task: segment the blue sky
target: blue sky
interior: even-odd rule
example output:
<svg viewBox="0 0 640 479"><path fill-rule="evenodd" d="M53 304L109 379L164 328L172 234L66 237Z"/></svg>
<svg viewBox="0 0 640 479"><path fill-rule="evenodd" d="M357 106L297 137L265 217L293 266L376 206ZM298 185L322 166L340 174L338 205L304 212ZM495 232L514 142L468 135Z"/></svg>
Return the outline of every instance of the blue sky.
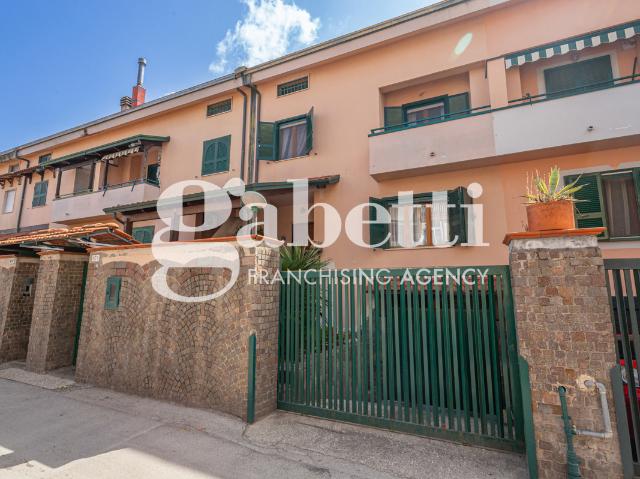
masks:
<svg viewBox="0 0 640 479"><path fill-rule="evenodd" d="M212 79L242 63L256 62L355 30L433 3L435 0L315 0L239 0L140 0L136 1L22 0L18 2L1 2L0 12L3 28L0 52L3 73L0 77L0 151L114 112L119 111L119 97L130 94L135 80L138 56L145 56L148 61L145 83L148 100Z"/></svg>

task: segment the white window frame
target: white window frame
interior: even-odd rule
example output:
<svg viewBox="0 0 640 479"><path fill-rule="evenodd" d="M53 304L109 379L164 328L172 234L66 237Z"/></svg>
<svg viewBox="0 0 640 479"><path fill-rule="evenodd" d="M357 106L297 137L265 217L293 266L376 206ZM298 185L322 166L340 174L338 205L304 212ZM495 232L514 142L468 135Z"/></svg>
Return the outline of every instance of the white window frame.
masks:
<svg viewBox="0 0 640 479"><path fill-rule="evenodd" d="M10 214L14 212L15 206L15 201L17 193L17 189L6 190L5 192L3 200L2 210L2 214ZM9 194L9 193L13 193L13 195L11 203L11 209L7 211L7 201Z"/></svg>

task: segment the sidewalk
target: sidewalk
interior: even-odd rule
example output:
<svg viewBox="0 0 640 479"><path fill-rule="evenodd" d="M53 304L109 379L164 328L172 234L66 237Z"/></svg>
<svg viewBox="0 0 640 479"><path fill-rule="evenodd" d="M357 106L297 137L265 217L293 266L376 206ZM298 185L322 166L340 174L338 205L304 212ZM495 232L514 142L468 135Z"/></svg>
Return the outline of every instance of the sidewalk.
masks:
<svg viewBox="0 0 640 479"><path fill-rule="evenodd" d="M281 412L276 413L248 427L236 418L225 415L127 395L108 390L65 382L43 381L51 390L14 381L0 378L0 478L63 478L67 479L140 478L169 479L234 478L527 478L524 459L520 456Z"/></svg>

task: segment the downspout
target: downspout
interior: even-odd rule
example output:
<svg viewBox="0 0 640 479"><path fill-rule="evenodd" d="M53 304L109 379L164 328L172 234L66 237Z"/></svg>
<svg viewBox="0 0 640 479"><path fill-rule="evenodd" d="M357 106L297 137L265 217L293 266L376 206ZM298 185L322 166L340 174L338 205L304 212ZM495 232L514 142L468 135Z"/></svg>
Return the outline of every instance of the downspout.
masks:
<svg viewBox="0 0 640 479"><path fill-rule="evenodd" d="M16 227L16 231L17 233L21 231L21 220L23 211L23 207L25 199L27 186L27 180L24 176L23 189L22 187L20 206L18 212L17 222ZM16 152L16 159L27 162L26 168L30 168L30 160L19 156Z"/></svg>
<svg viewBox="0 0 640 479"><path fill-rule="evenodd" d="M252 87L255 91L257 96L256 109L256 128L259 128L261 115L261 94L256 86L252 83ZM259 161L256 153L255 158L255 174L254 183L258 183L259 179Z"/></svg>
<svg viewBox="0 0 640 479"><path fill-rule="evenodd" d="M255 100L256 94L253 86L249 81L248 85L251 89L251 93L250 128L249 143L248 166L247 185L252 183L254 164L255 153L256 133L256 123Z"/></svg>
<svg viewBox="0 0 640 479"><path fill-rule="evenodd" d="M246 124L247 116L246 112L247 106L247 95L242 89L238 87L237 90L243 97L243 107L242 120L243 124L242 129L241 154L240 171L240 179L244 181L245 158L246 136Z"/></svg>

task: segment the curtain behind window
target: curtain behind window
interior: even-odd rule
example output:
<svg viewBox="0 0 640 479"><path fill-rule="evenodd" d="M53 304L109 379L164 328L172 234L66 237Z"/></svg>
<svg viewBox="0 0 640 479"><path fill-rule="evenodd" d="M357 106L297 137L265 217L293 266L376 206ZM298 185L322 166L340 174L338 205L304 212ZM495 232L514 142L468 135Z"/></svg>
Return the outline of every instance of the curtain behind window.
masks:
<svg viewBox="0 0 640 479"><path fill-rule="evenodd" d="M91 172L91 165L85 165L75 169L74 192L75 193L81 192L89 190L91 185L89 184L90 180Z"/></svg>
<svg viewBox="0 0 640 479"><path fill-rule="evenodd" d="M602 175L602 181L604 200L607 213L609 237L640 236L640 221L637 197L633 177L631 173L622 173L624 174L606 175Z"/></svg>
<svg viewBox="0 0 640 479"><path fill-rule="evenodd" d="M306 143L307 129L306 120L302 120L279 126L279 159L284 159L297 157L305 155L306 150Z"/></svg>

